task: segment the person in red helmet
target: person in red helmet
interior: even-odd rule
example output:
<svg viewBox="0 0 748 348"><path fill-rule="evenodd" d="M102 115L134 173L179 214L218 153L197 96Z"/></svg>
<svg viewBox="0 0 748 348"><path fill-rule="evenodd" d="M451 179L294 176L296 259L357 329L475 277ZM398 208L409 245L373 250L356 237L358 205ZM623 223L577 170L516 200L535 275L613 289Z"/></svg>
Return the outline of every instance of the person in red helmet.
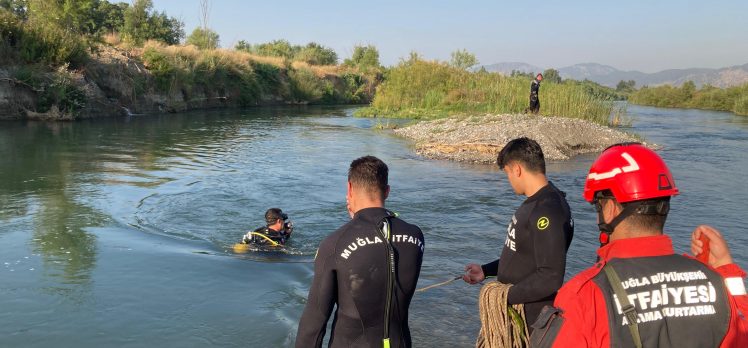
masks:
<svg viewBox="0 0 748 348"><path fill-rule="evenodd" d="M694 254L709 252L706 264L688 256L674 254L671 239L662 233L672 197L679 193L672 176L664 161L653 151L640 144L629 143L615 145L605 150L593 164L585 182L584 199L595 205L598 215L601 246L597 253L600 258L595 265L579 274L562 286L552 307L545 307L535 324L530 343L535 347L748 347L748 302L744 282L745 272L733 262L727 245L719 232L708 226L699 226L692 233L691 249ZM708 251L704 244L702 238L709 241Z"/></svg>

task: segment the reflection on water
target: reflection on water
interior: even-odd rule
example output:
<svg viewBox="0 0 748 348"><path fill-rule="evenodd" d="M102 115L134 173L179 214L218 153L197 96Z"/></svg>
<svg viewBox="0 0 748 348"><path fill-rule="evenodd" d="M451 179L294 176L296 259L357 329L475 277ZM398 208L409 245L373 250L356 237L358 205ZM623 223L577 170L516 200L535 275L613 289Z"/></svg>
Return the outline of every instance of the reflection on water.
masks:
<svg viewBox="0 0 748 348"><path fill-rule="evenodd" d="M33 239L35 245L34 251L43 255L46 270L49 275L61 278L61 284L78 285L84 285L90 282L91 272L95 265L96 259L96 237L84 231L86 227L100 226L107 220L102 214L89 207L75 202L63 192L56 195L46 195L38 198L38 210L35 215Z"/></svg>
<svg viewBox="0 0 748 348"><path fill-rule="evenodd" d="M419 287L440 282L460 273L465 263L490 261L499 254L509 218L521 202L496 167L424 160L413 154L413 144L386 131L372 129L378 120L351 118L351 108L270 108L96 120L71 123L12 122L0 124L0 259L0 346L154 346L168 341L174 346L291 346L312 275L311 262L320 240L348 220L345 208L345 176L350 160L365 154L380 156L390 167L391 194L387 205L423 229L427 245ZM687 251L688 232L699 223L709 222L724 231L737 251L748 247L742 224L748 188L735 184L748 166L748 119L724 113L629 106L633 131L664 147L660 152L671 167L682 194L675 199L666 230L673 238L678 252ZM412 304L411 331L419 347L471 346L479 327L476 298L479 289L457 282L416 295ZM571 275L591 265L598 245L594 209L581 198L584 177L594 154L548 165L549 176L567 195L577 225L566 274ZM261 225L267 207L281 207L295 221L294 237L282 252L265 251L234 255L231 246L247 231ZM745 267L748 256L738 252L734 258Z"/></svg>

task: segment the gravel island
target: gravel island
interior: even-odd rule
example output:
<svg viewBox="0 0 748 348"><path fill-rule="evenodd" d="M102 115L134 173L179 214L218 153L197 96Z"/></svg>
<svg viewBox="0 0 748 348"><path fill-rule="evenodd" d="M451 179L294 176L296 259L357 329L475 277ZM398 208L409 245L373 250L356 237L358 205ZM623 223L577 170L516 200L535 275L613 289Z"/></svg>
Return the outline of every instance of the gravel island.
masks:
<svg viewBox="0 0 748 348"><path fill-rule="evenodd" d="M397 134L415 141L417 153L427 158L479 163L494 163L498 153L505 144L512 139L525 136L535 140L541 145L546 159L553 161L566 160L576 155L593 152L599 152L613 144L623 142L642 141L634 135L584 120L567 118L509 114L496 115L462 116L421 122L393 131Z"/></svg>

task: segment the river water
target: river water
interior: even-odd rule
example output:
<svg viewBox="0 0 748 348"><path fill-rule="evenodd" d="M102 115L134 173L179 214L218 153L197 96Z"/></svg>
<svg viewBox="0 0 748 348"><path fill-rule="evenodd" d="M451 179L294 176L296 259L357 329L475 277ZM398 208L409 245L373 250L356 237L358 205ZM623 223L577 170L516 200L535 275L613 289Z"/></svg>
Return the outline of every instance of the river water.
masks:
<svg viewBox="0 0 748 348"><path fill-rule="evenodd" d="M282 347L292 345L312 275L312 262L317 245L328 234L346 221L345 188L347 167L352 159L369 153L381 157L390 167L391 194L387 206L423 229L427 244L419 287L440 282L460 273L467 262L489 262L498 256L510 216L521 202L496 167L425 160L414 154L412 143L376 128L377 120L353 118L351 108L309 108L270 108L97 120L66 123L6 122L0 128L0 346L131 347L184 347L223 346ZM748 168L748 119L727 113L628 106L631 130L662 146L661 154L670 166L682 194L673 200L666 232L673 237L678 253L687 251L689 233L698 223L709 223L721 229L728 238L737 263L748 267L748 239L744 221L748 189L741 178ZM457 282L417 294L411 305L411 329L417 347L472 346L479 327L476 299L479 287ZM582 156L567 162L549 164L549 176L560 189L566 190L576 223L576 233L570 250L567 277L592 264L597 237L594 210L581 197L584 177L594 156ZM245 231L261 225L263 212L269 207L282 207L296 224L295 236L286 252L258 252L236 256L229 248Z"/></svg>

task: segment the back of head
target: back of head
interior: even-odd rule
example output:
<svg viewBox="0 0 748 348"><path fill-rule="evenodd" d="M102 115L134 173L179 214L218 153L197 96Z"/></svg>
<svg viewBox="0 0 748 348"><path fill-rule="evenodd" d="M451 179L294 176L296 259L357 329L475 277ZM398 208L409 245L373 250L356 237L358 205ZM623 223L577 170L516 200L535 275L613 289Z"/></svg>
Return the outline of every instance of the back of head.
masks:
<svg viewBox="0 0 748 348"><path fill-rule="evenodd" d="M363 189L373 197L384 199L388 184L388 168L386 164L375 156L364 156L352 161L348 173L348 180L352 186L358 189Z"/></svg>
<svg viewBox="0 0 748 348"><path fill-rule="evenodd" d="M268 226L276 223L279 219L284 221L288 219L288 218L287 214L283 213L281 209L277 208L271 208L266 211L265 216L265 220Z"/></svg>
<svg viewBox="0 0 748 348"><path fill-rule="evenodd" d="M519 163L527 170L539 174L545 175L546 171L544 156L540 145L535 141L526 137L521 137L510 141L502 148L497 157L497 164L501 170L506 166L512 163Z"/></svg>

